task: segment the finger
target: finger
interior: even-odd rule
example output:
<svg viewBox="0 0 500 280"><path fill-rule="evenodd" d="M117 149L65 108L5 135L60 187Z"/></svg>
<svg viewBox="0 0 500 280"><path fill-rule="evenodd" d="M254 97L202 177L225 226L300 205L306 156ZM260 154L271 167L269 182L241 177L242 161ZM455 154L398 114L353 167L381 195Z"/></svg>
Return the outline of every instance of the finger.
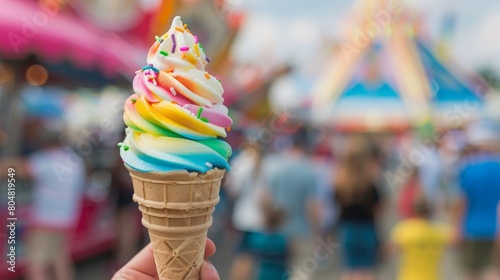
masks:
<svg viewBox="0 0 500 280"><path fill-rule="evenodd" d="M149 280L157 279L157 273L152 248L152 244L150 243L135 256L122 268L113 276L112 280L130 280L134 279Z"/></svg>
<svg viewBox="0 0 500 280"><path fill-rule="evenodd" d="M210 256L214 255L216 251L216 247L213 241L209 239L207 239L206 244L204 258L210 257Z"/></svg>
<svg viewBox="0 0 500 280"><path fill-rule="evenodd" d="M124 279L134 279L149 280L156 279L157 273L152 250L152 246L153 245L149 244L140 252L112 277L113 280ZM211 256L215 253L216 249L215 245L212 240L208 239L207 238L205 252L205 257ZM216 271L215 270L217 278L207 278L210 279L219 279ZM212 265L208 265L208 268L212 268ZM206 273L210 273L208 270ZM208 274L209 277L212 274Z"/></svg>
<svg viewBox="0 0 500 280"><path fill-rule="evenodd" d="M200 275L200 280L220 280L219 274L218 273L214 266L209 262L207 261L205 261L202 266L201 268Z"/></svg>

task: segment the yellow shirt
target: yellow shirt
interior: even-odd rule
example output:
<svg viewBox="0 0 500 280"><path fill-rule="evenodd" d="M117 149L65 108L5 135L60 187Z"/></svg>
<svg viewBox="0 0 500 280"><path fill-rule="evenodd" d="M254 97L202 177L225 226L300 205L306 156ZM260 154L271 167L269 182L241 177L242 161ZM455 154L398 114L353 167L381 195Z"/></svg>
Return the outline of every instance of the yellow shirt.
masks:
<svg viewBox="0 0 500 280"><path fill-rule="evenodd" d="M400 280L436 280L441 279L440 274L440 266L446 245L451 241L451 232L450 228L444 225L437 225L423 219L409 219L398 223L392 232L391 237L392 241L402 249L402 256L398 278Z"/></svg>

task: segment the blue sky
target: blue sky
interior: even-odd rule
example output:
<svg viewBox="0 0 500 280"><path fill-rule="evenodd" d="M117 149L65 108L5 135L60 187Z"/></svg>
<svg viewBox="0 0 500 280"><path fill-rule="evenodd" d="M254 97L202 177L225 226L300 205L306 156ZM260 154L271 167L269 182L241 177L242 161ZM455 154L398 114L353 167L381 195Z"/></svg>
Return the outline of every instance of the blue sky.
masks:
<svg viewBox="0 0 500 280"><path fill-rule="evenodd" d="M355 1L349 0L309 0L305 1L289 0L227 0L234 8L247 10L249 15L247 23L236 43L235 52L243 60L265 59L272 63L279 61L294 59L307 59L307 55L299 56L309 51L319 50L326 39L331 40L341 40L341 34L346 28L346 16L352 9ZM500 71L500 22L500 1L492 0L403 0L404 7L413 10L420 11L424 17L429 36L434 39L438 39L443 16L450 11L454 10L457 18L456 29L449 45L456 62L464 68L473 69L488 65Z"/></svg>

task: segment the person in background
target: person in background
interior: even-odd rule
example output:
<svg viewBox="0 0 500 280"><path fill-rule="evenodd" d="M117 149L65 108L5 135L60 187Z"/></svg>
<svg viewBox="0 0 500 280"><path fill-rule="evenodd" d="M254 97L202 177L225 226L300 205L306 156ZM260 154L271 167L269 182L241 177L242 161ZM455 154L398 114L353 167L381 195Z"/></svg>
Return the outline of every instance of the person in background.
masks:
<svg viewBox="0 0 500 280"><path fill-rule="evenodd" d="M38 137L40 146L39 150L31 155L26 159L6 159L0 165L15 168L17 178L25 177L33 180L33 203L31 207L30 226L27 232L27 279L34 280L44 280L48 279L65 280L75 279L74 270L69 248L69 238L78 221L84 184L86 180L86 168L83 159L69 147L63 147L59 142L60 132L43 128L41 123Z"/></svg>
<svg viewBox="0 0 500 280"><path fill-rule="evenodd" d="M425 148L426 153L419 167L418 178L422 192L426 197L432 215L437 215L444 207L444 200L442 186L444 170L444 163L439 148L441 143L427 144Z"/></svg>
<svg viewBox="0 0 500 280"><path fill-rule="evenodd" d="M345 271L342 278L346 280L357 279L374 279L374 270L379 249L379 242L376 227L376 222L380 206L380 197L379 192L374 182L375 178L373 173L372 158L367 141L362 138L353 138L348 141L349 144L344 155L340 156L334 180L335 188L335 198L340 208L340 215L339 219L340 229L340 241L343 252Z"/></svg>
<svg viewBox="0 0 500 280"><path fill-rule="evenodd" d="M133 186L130 176L119 155L117 153L115 164L111 172L111 189L115 195L117 201L116 218L116 222L118 237L116 244L115 253L116 254L114 262L112 265L112 272L120 267L121 267L137 253L140 247L142 226L141 225L141 215L137 208L137 204L132 199L133 193Z"/></svg>
<svg viewBox="0 0 500 280"><path fill-rule="evenodd" d="M393 229L391 235L392 244L395 249L401 252L401 257L399 267L398 280L435 280L442 279L439 269L444 255L444 251L447 245L451 244L451 229L448 225L434 223L430 220L431 212L430 207L424 195L421 194L414 197L410 203L414 209L412 218L409 218L398 223Z"/></svg>
<svg viewBox="0 0 500 280"><path fill-rule="evenodd" d="M334 230L338 216L338 208L333 199L334 190L332 181L334 176L331 175L335 173L335 164L332 150L330 146L331 144L331 138L325 134L315 146L311 158L313 165L313 167L316 172L318 180L318 196L322 205L321 210L321 232L322 238L327 238Z"/></svg>
<svg viewBox="0 0 500 280"><path fill-rule="evenodd" d="M496 275L497 278L500 278L500 271L497 270L500 268L500 220L500 203L498 204L497 215L497 235L495 241L495 247L494 249L495 251L492 263L493 263L493 267L495 267L497 268ZM492 274L495 275L495 271L494 270Z"/></svg>
<svg viewBox="0 0 500 280"><path fill-rule="evenodd" d="M459 180L460 194L456 200L454 210L455 238L461 249L461 266L470 280L481 279L489 272L493 275L493 279L499 279L498 271L493 270L493 259L496 242L500 239L499 227L500 178L500 160L499 145L500 137L492 125L486 122L479 122L469 127L466 132L468 144L465 149L459 174Z"/></svg>
<svg viewBox="0 0 500 280"><path fill-rule="evenodd" d="M250 141L248 141L240 154L232 161L232 171L228 175L226 183L228 194L235 200L232 219L233 225L240 233L240 242L237 248L237 254L232 266L230 274L230 279L239 280L251 279L252 269L254 265L252 247L248 244L253 234L264 231L264 224L261 209L263 182L262 154L260 144Z"/></svg>
<svg viewBox="0 0 500 280"><path fill-rule="evenodd" d="M404 185L399 195L398 204L398 211L400 218L404 219L408 219L413 218L416 216L414 204L416 197L422 194L422 192L419 173L419 169L415 166L408 180Z"/></svg>
<svg viewBox="0 0 500 280"><path fill-rule="evenodd" d="M262 203L265 226L265 231L256 233L250 237L249 244L253 248L256 258L257 263L256 267L257 273L255 279L260 280L286 280L286 273L289 255L289 243L286 236L278 231L279 228L283 223L286 218L284 211L269 204L264 202Z"/></svg>
<svg viewBox="0 0 500 280"><path fill-rule="evenodd" d="M309 143L307 131L303 128L299 128L291 137L291 147L286 149L278 156L279 162L275 167L271 169L266 177L267 194L265 198L267 202L284 211L286 218L284 222L278 230L289 240L291 255L290 260L294 269L290 273L300 279L309 279L310 276L301 268L302 261L313 254L313 243L314 237L319 236L321 230L320 211L321 204L318 198L318 182L316 173L313 169L312 164L308 155L308 147Z"/></svg>

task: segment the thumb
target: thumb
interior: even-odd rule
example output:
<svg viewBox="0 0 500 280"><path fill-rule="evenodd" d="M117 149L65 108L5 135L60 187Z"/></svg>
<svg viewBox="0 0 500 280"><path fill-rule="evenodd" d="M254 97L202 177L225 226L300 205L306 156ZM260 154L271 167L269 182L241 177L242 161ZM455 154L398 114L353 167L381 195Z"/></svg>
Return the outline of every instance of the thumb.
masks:
<svg viewBox="0 0 500 280"><path fill-rule="evenodd" d="M219 274L218 273L215 267L208 261L204 261L204 262L201 268L200 275L200 280L220 280Z"/></svg>

